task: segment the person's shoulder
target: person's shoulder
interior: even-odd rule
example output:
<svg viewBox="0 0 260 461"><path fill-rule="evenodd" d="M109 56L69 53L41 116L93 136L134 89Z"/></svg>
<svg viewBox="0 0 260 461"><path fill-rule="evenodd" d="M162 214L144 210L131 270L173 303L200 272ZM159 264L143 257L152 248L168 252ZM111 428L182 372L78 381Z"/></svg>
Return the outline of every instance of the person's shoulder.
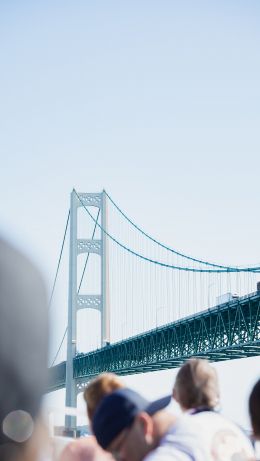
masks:
<svg viewBox="0 0 260 461"><path fill-rule="evenodd" d="M112 459L111 455L107 452L103 451L99 445L97 444L96 439L92 436L84 438L73 440L65 447L61 454L60 461L97 461L95 460L104 461L111 461Z"/></svg>
<svg viewBox="0 0 260 461"><path fill-rule="evenodd" d="M237 434L237 436L242 436L240 437L247 439L245 440L249 440L246 434L241 427L234 422L228 418L217 412L211 411L213 412L202 412L195 415L193 417L197 422L202 424L204 425L209 424L209 427L216 428L220 427L226 430L229 430Z"/></svg>
<svg viewBox="0 0 260 461"><path fill-rule="evenodd" d="M164 436L162 439L158 447L157 447L146 456L143 461L172 461L174 458L174 461L190 461L193 457L187 448L187 447L183 449L183 447L178 445L174 442L174 438L172 438L172 431L168 431L170 432Z"/></svg>
<svg viewBox="0 0 260 461"><path fill-rule="evenodd" d="M173 450L167 451L159 449L161 448L156 448L143 459L143 461L190 461L191 457L184 453L178 450Z"/></svg>

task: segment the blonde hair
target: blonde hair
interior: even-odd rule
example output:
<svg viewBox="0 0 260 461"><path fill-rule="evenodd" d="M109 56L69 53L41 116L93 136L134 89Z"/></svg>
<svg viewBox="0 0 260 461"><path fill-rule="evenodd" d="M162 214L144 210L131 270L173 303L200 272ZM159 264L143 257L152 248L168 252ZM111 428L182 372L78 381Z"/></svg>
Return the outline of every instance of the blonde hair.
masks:
<svg viewBox="0 0 260 461"><path fill-rule="evenodd" d="M84 392L84 399L87 405L87 411L90 422L91 421L97 407L101 401L105 396L118 389L125 387L124 383L121 380L118 376L112 373L103 373L91 381L86 388Z"/></svg>
<svg viewBox="0 0 260 461"><path fill-rule="evenodd" d="M187 409L207 407L211 409L215 407L219 400L219 390L217 374L214 368L209 363L207 360L199 359L190 359L181 367L177 375L173 390L173 396L179 403L183 409Z"/></svg>

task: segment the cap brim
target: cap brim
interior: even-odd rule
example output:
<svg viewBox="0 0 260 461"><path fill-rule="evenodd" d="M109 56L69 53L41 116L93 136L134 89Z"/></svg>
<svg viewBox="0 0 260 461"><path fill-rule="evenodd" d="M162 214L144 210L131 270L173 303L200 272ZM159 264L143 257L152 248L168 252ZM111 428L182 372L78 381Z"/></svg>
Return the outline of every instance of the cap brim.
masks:
<svg viewBox="0 0 260 461"><path fill-rule="evenodd" d="M152 415L157 412L163 409L169 405L171 401L171 395L168 395L168 396L161 398L155 401L150 403L145 409L145 412L149 414L150 415Z"/></svg>

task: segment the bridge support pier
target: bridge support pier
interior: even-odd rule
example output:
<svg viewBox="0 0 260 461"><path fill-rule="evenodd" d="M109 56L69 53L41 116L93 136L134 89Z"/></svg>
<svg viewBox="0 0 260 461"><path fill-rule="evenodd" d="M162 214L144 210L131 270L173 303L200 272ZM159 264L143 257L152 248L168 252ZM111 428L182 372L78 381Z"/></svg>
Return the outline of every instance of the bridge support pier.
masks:
<svg viewBox="0 0 260 461"><path fill-rule="evenodd" d="M101 319L101 347L110 342L109 307L107 292L108 284L107 251L106 234L102 229L106 229L106 197L105 192L95 194L91 193L77 193L74 189L71 194L70 211L70 247L68 309L67 357L66 366L66 406L77 408L77 387L73 372L73 361L76 355L77 351L76 347L77 343L77 310L84 308L90 308L99 310ZM82 253L89 255L91 253L96 253L100 255L101 270L100 293L87 295L79 295L78 290L77 263L77 256ZM77 235L78 223L78 208L83 206L86 210L90 207L99 207L101 218L101 239L78 239ZM76 428L76 416L66 416L65 421L65 428L68 430Z"/></svg>

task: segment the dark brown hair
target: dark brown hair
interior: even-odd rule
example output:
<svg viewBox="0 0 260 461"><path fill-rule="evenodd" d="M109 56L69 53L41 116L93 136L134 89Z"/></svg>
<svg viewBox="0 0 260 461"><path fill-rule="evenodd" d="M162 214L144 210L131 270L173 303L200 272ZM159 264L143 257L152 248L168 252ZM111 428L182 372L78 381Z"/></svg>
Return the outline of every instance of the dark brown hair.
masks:
<svg viewBox="0 0 260 461"><path fill-rule="evenodd" d="M259 379L254 386L250 395L249 400L249 410L252 426L254 433L255 437L260 439L260 379Z"/></svg>

